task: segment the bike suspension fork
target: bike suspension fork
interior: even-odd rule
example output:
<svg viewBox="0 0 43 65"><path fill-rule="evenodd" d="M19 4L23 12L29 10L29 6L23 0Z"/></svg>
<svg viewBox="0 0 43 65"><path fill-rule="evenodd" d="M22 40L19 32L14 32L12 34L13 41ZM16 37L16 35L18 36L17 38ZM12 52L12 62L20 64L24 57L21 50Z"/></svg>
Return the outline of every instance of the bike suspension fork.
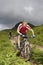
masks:
<svg viewBox="0 0 43 65"><path fill-rule="evenodd" d="M25 51L25 55L26 53L26 40L25 43L25 50L24 48Z"/></svg>

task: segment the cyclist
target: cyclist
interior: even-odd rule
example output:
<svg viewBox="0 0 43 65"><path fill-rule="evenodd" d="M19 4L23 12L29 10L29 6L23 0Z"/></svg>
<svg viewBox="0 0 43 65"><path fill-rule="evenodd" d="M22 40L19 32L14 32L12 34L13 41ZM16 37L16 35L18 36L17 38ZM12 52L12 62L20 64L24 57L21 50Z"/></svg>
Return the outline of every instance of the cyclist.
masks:
<svg viewBox="0 0 43 65"><path fill-rule="evenodd" d="M26 35L26 31L28 30L32 32L33 36L34 37L35 37L33 29L29 26L27 22L23 22L19 24L17 30L18 35L19 33L18 38L18 47L20 50L20 41L21 35Z"/></svg>

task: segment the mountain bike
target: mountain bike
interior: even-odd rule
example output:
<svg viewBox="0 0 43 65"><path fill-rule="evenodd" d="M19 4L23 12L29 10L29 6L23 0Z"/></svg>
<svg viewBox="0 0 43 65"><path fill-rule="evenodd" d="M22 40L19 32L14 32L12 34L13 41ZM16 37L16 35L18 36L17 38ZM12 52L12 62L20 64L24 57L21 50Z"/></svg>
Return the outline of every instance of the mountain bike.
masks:
<svg viewBox="0 0 43 65"><path fill-rule="evenodd" d="M20 43L20 49L18 53L16 54L19 55L26 59L27 60L31 58L32 54L32 49L28 40L28 37L25 35L21 35L22 39ZM18 46L16 42L17 42L17 39L14 39L19 35L16 35L11 37L13 39L11 39L13 42L13 46L17 51L18 47ZM30 37L29 36L29 38L30 38Z"/></svg>
<svg viewBox="0 0 43 65"><path fill-rule="evenodd" d="M26 60L30 59L32 55L32 49L28 40L28 38L25 34L24 37L22 34L22 38L23 40L21 42L20 48L21 46L21 48L19 52L20 56L24 57Z"/></svg>

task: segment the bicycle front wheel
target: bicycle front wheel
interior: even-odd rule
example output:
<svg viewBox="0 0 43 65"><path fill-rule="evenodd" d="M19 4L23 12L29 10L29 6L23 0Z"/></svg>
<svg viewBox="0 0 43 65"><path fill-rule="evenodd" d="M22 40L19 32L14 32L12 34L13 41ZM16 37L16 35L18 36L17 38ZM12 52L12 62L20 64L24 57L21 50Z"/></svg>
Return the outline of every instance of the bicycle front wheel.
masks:
<svg viewBox="0 0 43 65"><path fill-rule="evenodd" d="M25 51L24 55L26 59L26 60L30 59L31 55L32 55L31 50L31 48L29 44L27 44L25 48L25 49L24 53Z"/></svg>

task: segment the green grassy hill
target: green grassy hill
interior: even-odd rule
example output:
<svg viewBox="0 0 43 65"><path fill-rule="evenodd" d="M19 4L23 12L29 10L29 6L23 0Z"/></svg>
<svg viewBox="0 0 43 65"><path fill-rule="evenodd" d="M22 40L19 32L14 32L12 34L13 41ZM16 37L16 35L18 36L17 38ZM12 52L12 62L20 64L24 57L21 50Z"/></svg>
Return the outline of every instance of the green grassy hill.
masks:
<svg viewBox="0 0 43 65"><path fill-rule="evenodd" d="M14 49L12 46L10 41L8 37L8 33L10 30L6 30L4 31L0 31L0 65L31 65L31 62L25 62L24 59L20 58L22 57L17 57L16 55L17 51L15 50ZM43 25L36 27L33 28L35 32L36 37L32 39L29 39L30 42L34 44L39 44L37 45L43 46ZM33 48L32 51L33 52L32 57L38 64L39 65L43 65L43 52L37 49ZM11 30L13 34L15 35L16 34L16 30ZM29 35L30 37L31 34L28 30L27 35ZM37 65L37 64L36 63L36 65Z"/></svg>
<svg viewBox="0 0 43 65"><path fill-rule="evenodd" d="M30 42L34 44L36 44L42 46L43 46L43 25L39 26L33 28L35 33L35 38L34 39L30 39ZM28 31L27 35L28 33L28 37L29 36L32 34Z"/></svg>

